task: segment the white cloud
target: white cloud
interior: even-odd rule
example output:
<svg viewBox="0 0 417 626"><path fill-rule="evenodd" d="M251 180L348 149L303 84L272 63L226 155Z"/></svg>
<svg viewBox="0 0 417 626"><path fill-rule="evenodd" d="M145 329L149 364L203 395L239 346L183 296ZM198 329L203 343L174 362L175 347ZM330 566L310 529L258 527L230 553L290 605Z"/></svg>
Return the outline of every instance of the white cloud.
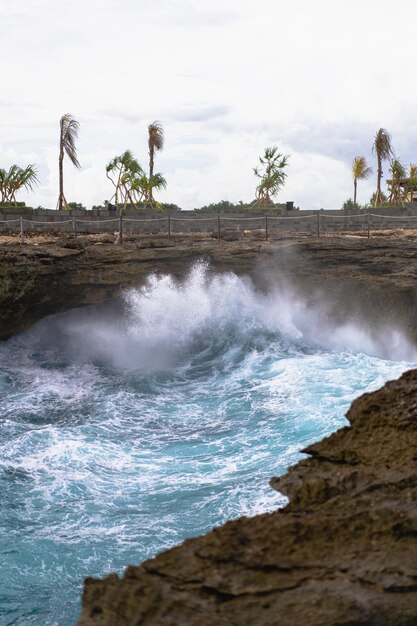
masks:
<svg viewBox="0 0 417 626"><path fill-rule="evenodd" d="M167 176L169 187L163 198L189 208L222 199L252 199L255 183L251 169L265 146L275 144L291 155L288 182L282 196L305 208L338 207L351 193L350 161L360 153L372 159L371 146L374 133L381 125L391 130L397 153L406 164L417 159L417 147L414 137L417 126L417 92L413 89L414 35L417 7L413 1L364 0L258 0L257 4L246 0L97 0L16 0L0 5L0 51L3 58L0 151L1 166L37 162L43 183L30 197L31 204L55 207L57 192L57 155L58 121L62 114L70 111L80 122L79 157L84 169L80 172L65 164L67 197L91 206L112 195L104 171L106 160L130 147L144 166L147 160L146 131L148 122L161 119L166 133L166 149L158 157L157 166ZM360 198L365 202L373 188L373 180L359 187Z"/></svg>

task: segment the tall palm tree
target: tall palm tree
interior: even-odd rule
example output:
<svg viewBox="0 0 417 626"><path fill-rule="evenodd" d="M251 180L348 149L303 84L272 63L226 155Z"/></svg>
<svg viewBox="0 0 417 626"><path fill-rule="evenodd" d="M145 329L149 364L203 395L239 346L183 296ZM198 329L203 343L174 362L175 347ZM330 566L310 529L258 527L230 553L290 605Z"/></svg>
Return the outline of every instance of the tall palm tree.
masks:
<svg viewBox="0 0 417 626"><path fill-rule="evenodd" d="M367 179L372 173L372 168L368 166L366 160L364 156L358 156L354 158L352 165L352 172L354 183L354 204L356 207L357 201L357 181Z"/></svg>
<svg viewBox="0 0 417 626"><path fill-rule="evenodd" d="M78 137L79 126L79 122L74 119L70 113L63 115L60 121L60 134L59 157L59 191L58 206L59 210L69 207L64 195L63 184L63 165L64 155L66 154L77 169L81 167L77 157L77 153L75 145L75 141Z"/></svg>
<svg viewBox="0 0 417 626"><path fill-rule="evenodd" d="M149 180L152 180L154 173L154 165L155 151L162 151L164 144L164 131L161 122L155 121L148 125L148 136L149 158ZM147 201L152 203L154 201L153 197L152 188L150 186L148 194Z"/></svg>
<svg viewBox="0 0 417 626"><path fill-rule="evenodd" d="M382 197L381 196L381 181L383 173L382 168L382 162L390 159L394 154L391 141L391 136L384 128L380 128L375 136L372 148L373 153L376 154L377 160L377 188L375 196L374 206L381 204Z"/></svg>

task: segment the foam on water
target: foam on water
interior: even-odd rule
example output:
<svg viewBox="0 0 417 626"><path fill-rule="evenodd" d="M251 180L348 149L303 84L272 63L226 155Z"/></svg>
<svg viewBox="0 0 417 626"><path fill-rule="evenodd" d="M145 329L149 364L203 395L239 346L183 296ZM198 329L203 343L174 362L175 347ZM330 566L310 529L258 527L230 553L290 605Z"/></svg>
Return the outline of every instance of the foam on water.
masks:
<svg viewBox="0 0 417 626"><path fill-rule="evenodd" d="M267 481L299 458L299 449L344 425L343 414L354 397L393 378L417 361L415 351L395 328L371 336L354 323L325 328L321 312L308 310L303 301L280 289L261 295L250 282L234 275L210 276L204 265L197 265L181 285L168 276L152 276L145 288L130 291L117 307L97 307L52 317L0 346L1 419L0 424L0 479L2 498L0 513L0 623L70 626L76 622L82 581L86 575L101 576L139 562L165 548L240 515L251 515L277 508L285 499L270 489Z"/></svg>

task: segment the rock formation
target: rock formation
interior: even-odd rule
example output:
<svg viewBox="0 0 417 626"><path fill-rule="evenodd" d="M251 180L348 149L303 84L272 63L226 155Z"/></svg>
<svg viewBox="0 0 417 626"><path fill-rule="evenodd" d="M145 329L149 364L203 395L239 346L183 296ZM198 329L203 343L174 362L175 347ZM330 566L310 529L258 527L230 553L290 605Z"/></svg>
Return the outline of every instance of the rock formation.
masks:
<svg viewBox="0 0 417 626"><path fill-rule="evenodd" d="M207 258L219 271L235 268L237 272L243 273L253 267L258 259L265 257L257 243L243 243L231 251L229 247L212 242L170 244L167 240L154 240L120 246L109 244L91 244L86 237L75 240L64 240L60 243L52 245L0 246L0 340L27 328L47 315L86 305L96 304L116 297L127 288L140 286L151 272L161 272L170 273L179 278L185 275L195 260Z"/></svg>
<svg viewBox="0 0 417 626"><path fill-rule="evenodd" d="M268 288L271 282L288 281L294 289L299 289L313 307L324 298L332 305L327 312L329 319L359 317L375 326L392 321L417 340L417 301L415 261L417 257L417 244L413 241L403 240L330 238L292 239L270 242L257 242L249 241L227 242L154 239L126 243L121 246L105 243L91 242L86 236L73 240L69 239L49 245L0 246L0 340L26 328L47 315L90 304L95 304L117 297L126 288L141 286L150 272L168 272L180 278L185 275L193 262L199 259L208 259L214 271L232 271L250 276L260 288Z"/></svg>
<svg viewBox="0 0 417 626"><path fill-rule="evenodd" d="M288 473L271 481L274 488L289 496L290 504L276 512L230 522L205 536L193 539L138 566L129 566L121 580L114 573L103 580L86 579L80 626L416 626L417 617L417 371L411 371L376 392L365 395L354 401L347 415L350 425L303 451L310 457L291 468Z"/></svg>
<svg viewBox="0 0 417 626"><path fill-rule="evenodd" d="M352 425L304 451L311 457L299 463L284 476L272 480L273 486L290 497L290 504L283 510L257 517L233 521L203 537L193 539L137 567L130 566L121 580L114 574L102 581L86 580L80 626L408 626L417 626L417 372L408 372L401 379L355 401L347 416ZM168 272L181 279L196 259L208 259L214 271L232 271L250 276L261 290L281 281L302 293L307 306L325 306L322 321L360 319L372 334L376 327L392 322L417 340L416 243L412 240L314 238L264 242L242 241L238 242L143 240L118 246L81 237L48 245L0 246L0 340L24 329L46 315L115 298L126 288L141 286L150 272Z"/></svg>

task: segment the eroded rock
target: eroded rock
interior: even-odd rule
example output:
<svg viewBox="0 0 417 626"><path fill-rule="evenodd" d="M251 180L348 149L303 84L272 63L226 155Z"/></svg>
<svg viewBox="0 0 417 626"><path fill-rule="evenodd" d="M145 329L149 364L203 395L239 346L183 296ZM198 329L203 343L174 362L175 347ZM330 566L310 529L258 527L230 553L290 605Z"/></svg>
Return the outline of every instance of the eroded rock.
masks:
<svg viewBox="0 0 417 626"><path fill-rule="evenodd" d="M266 290L284 285L301 294L308 308L322 311L323 324L355 320L364 325L369 336L388 323L400 329L410 338L417 341L417 242L381 239L313 238L298 238L294 236L270 242L249 240L221 241L153 237L129 241L132 235L126 234L123 246L108 243L105 235L92 239L80 235L77 239L65 238L59 243L46 245L0 246L0 340L25 329L46 315L115 298L128 288L142 285L151 272L171 273L178 278L184 277L194 262L201 259L207 260L215 272L231 271L251 277L258 288Z"/></svg>
<svg viewBox="0 0 417 626"><path fill-rule="evenodd" d="M46 245L6 246L0 249L0 341L27 328L47 315L86 305L97 304L117 297L128 288L141 286L152 272L169 273L178 278L184 277L195 261L207 259L215 270L222 271L233 270L240 274L251 271L258 261L269 255L269 250L260 250L259 244L246 242L234 249L233 244L219 244L215 242L180 242L176 244L165 239L151 239L117 245L102 240L90 243L87 238L81 236L76 239L65 239L60 244Z"/></svg>
<svg viewBox="0 0 417 626"><path fill-rule="evenodd" d="M304 451L310 456L293 467L285 475L271 480L272 485L290 497L290 504L276 512L230 522L202 537L185 541L183 545L161 554L137 567L129 566L121 580L114 574L102 580L86 579L80 626L416 626L417 617L417 370L413 370L375 392L354 401L347 415L350 425Z"/></svg>

